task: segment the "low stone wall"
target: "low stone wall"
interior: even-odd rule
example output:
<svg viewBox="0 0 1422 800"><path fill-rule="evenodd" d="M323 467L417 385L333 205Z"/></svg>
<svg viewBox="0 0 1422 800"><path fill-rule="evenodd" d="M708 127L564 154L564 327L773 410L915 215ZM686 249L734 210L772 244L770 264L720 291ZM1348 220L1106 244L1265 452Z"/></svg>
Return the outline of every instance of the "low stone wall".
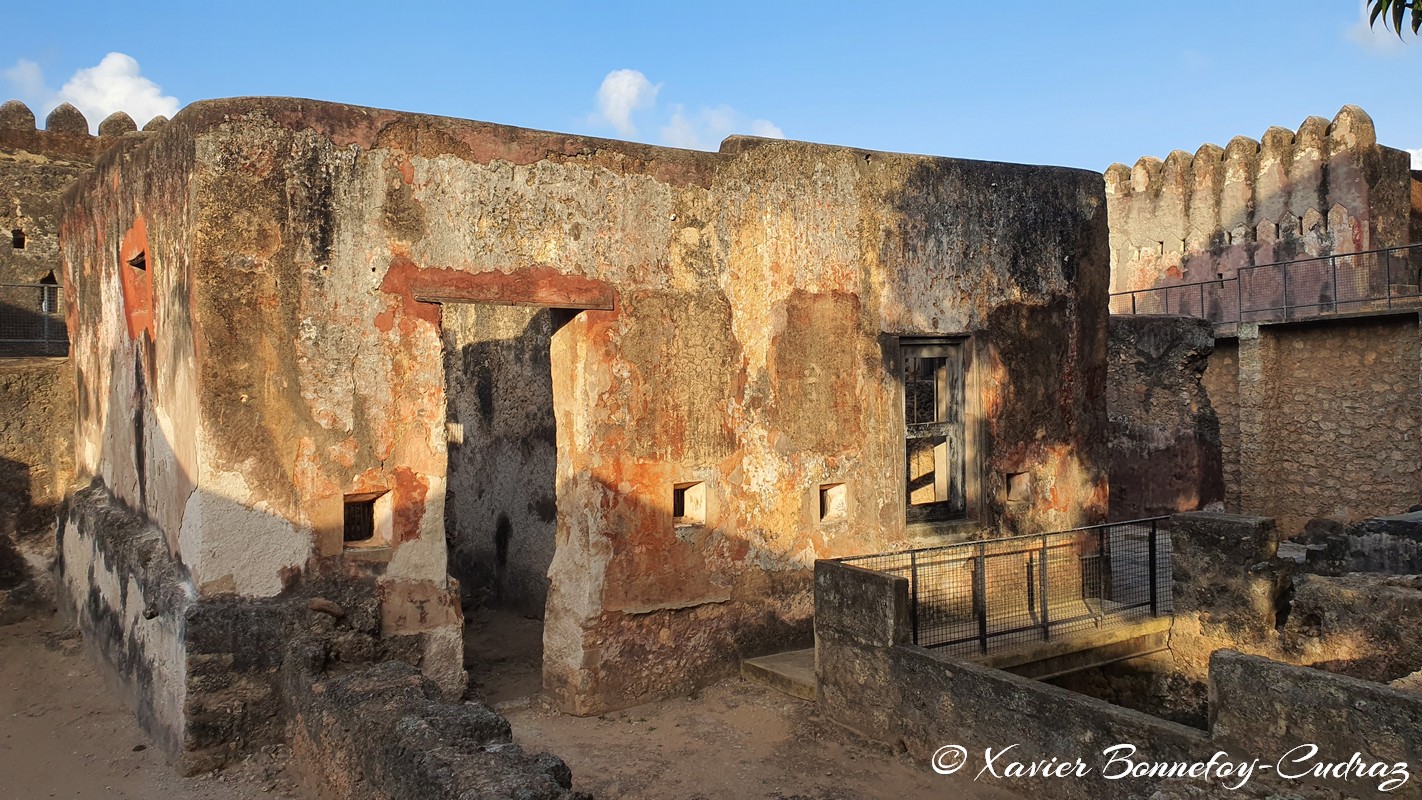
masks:
<svg viewBox="0 0 1422 800"><path fill-rule="evenodd" d="M65 510L58 533L63 599L69 606L88 646L115 675L144 732L171 758L181 762L185 749L186 654L183 643L185 616L197 593L188 575L168 557L166 541L156 528L114 499L98 482L74 493Z"/></svg>
<svg viewBox="0 0 1422 800"><path fill-rule="evenodd" d="M1238 779L1171 778L1169 771L1116 778L1112 746L1134 744L1133 761L1185 766L1208 762L1215 756L1237 762L1256 762L1242 797L1332 797L1340 789L1350 797L1407 796L1406 791L1379 791L1379 786L1399 776L1397 763L1422 764L1422 695L1339 675L1226 650L1212 653L1209 665L1211 727L1207 733L1055 687L941 655L910 645L907 580L826 560L816 564L817 673L820 705L826 716L880 742L901 746L917 758L946 760L941 747L954 744L966 749L966 763L957 775L998 784L1031 797L1095 800L1102 797L1212 797ZM1355 753L1363 766L1343 778L1314 776L1310 770L1322 764L1348 763ZM1041 773L1050 759L1084 766L1067 777L1046 777ZM1036 774L1010 775L1007 762L1036 767ZM1012 745L1011 755L999 755L988 772L988 748L999 751ZM1285 779L1275 776L1280 766L1289 770Z"/></svg>
<svg viewBox="0 0 1422 800"><path fill-rule="evenodd" d="M1317 755L1298 762L1279 762L1291 771L1281 776L1301 773L1322 762L1346 762L1356 753L1365 764L1386 766L1376 774L1340 778L1331 774L1313 775L1299 783L1330 788L1367 797L1386 780L1405 775L1409 765L1422 767L1422 693L1399 690L1385 685L1223 650L1213 657L1210 669L1213 717L1212 739L1229 748L1285 759L1293 748L1315 745ZM1419 782L1409 779L1405 788L1393 792L1390 796L1417 796ZM1302 760L1307 749L1291 753Z"/></svg>
<svg viewBox="0 0 1422 800"><path fill-rule="evenodd" d="M1108 413L1110 433L1111 518L1131 519L1199 509L1224 500L1220 422L1201 381L1215 343L1210 323L1202 319L1171 316L1111 316L1110 325L1108 372Z"/></svg>
<svg viewBox="0 0 1422 800"><path fill-rule="evenodd" d="M72 365L65 359L37 358L0 358L0 487L0 557L0 625L25 617L35 608L52 608L56 600L53 579L57 511L66 489L73 480L74 381Z"/></svg>
<svg viewBox="0 0 1422 800"><path fill-rule="evenodd" d="M1314 523L1293 541L1308 546L1306 563L1308 571L1328 574L1342 574L1350 572L1374 572L1394 574L1422 574L1422 511L1388 517L1372 518L1350 525L1335 523Z"/></svg>
<svg viewBox="0 0 1422 800"><path fill-rule="evenodd" d="M300 669L290 670L291 695L296 698L292 755L309 788L320 797L347 800L428 800L432 798L550 800L587 798L571 791L572 773L560 759L548 754L530 755L513 743L508 722L488 707L474 703L450 704L441 701L438 687L409 665L391 662L318 680Z"/></svg>
<svg viewBox="0 0 1422 800"><path fill-rule="evenodd" d="M208 770L263 745L285 741L297 701L285 676L293 670L305 670L307 684L325 671L392 661L419 667L429 651L424 634L386 634L382 629L381 597L373 576L352 574L338 563L315 563L276 598L246 598L233 595L200 598L185 567L169 557L165 538L150 522L114 498L98 481L72 495L61 532L63 586L85 640L120 680L143 728L186 775Z"/></svg>
<svg viewBox="0 0 1422 800"><path fill-rule="evenodd" d="M1288 617L1279 630L1279 652L1264 652L1260 655L1371 681L1390 682L1422 670L1422 577L1363 574L1331 576L1295 575Z"/></svg>
<svg viewBox="0 0 1422 800"><path fill-rule="evenodd" d="M1277 559L1278 535L1273 519L1222 513L1200 512L1175 515L1171 520L1174 618L1170 645L1176 669L1192 681L1205 681L1211 653L1220 648L1234 648L1249 652L1275 655L1280 652L1276 627L1291 590L1290 567Z"/></svg>

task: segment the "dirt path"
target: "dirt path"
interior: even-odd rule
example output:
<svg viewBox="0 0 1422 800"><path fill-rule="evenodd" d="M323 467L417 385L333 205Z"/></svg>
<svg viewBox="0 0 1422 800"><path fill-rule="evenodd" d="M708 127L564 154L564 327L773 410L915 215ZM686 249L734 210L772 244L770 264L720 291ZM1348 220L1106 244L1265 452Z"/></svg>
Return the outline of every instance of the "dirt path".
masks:
<svg viewBox="0 0 1422 800"><path fill-rule="evenodd" d="M819 717L812 705L739 680L727 681L690 696L592 718L574 718L552 711L536 698L541 623L516 616L482 613L471 623L471 656L482 651L488 659L475 661L475 680L512 723L516 741L531 751L554 751L573 768L576 787L602 800L755 800L923 800L954 796L966 800L1021 800L1017 795L965 780L938 777L924 764L863 741ZM51 617L0 627L0 800L44 800L51 797L93 800L246 800L300 796L285 770L285 752L266 752L222 773L186 779L179 777L139 730L133 717L83 654L79 637Z"/></svg>
<svg viewBox="0 0 1422 800"><path fill-rule="evenodd" d="M284 772L285 752L277 751L252 756L246 763L218 774L185 779L178 776L139 729L131 712L119 701L84 654L79 635L50 617L0 627L0 800L44 800L48 798L107 800L244 800L298 796Z"/></svg>
<svg viewBox="0 0 1422 800"><path fill-rule="evenodd" d="M953 797L965 800L1020 800L1018 795L958 777L944 779L925 764L864 741L817 715L814 705L738 679L723 682L691 696L643 706L594 718L574 718L549 709L536 697L541 681L541 622L505 612L481 610L471 615L466 641L475 690L510 719L516 741L527 750L554 752L572 767L575 788L605 800L879 800L923 800Z"/></svg>
<svg viewBox="0 0 1422 800"><path fill-rule="evenodd" d="M651 704L597 718L574 718L557 713L534 701L516 709L508 702L502 710L511 721L516 741L526 749L554 751L572 767L576 788L607 800L718 800L724 798L782 800L938 800L947 796L969 800L1017 800L1017 795L959 778L944 778L933 773L927 765L863 741L817 715L813 705L737 679L712 686L695 696Z"/></svg>

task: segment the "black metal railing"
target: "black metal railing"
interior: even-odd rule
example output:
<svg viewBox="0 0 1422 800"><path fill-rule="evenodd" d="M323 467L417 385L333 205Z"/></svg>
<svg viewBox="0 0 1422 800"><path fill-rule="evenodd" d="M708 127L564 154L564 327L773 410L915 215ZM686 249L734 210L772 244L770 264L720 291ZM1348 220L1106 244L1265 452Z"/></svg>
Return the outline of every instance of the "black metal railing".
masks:
<svg viewBox="0 0 1422 800"><path fill-rule="evenodd" d="M67 354L69 343L62 305L62 291L56 284L0 284L0 356L62 356Z"/></svg>
<svg viewBox="0 0 1422 800"><path fill-rule="evenodd" d="M927 648L943 648L962 655L983 654L1066 636L1077 631L1127 623L1171 613L1171 555L1169 534L1162 526L1165 516L1036 535L994 539L907 551L842 558L841 563L908 578L913 642Z"/></svg>
<svg viewBox="0 0 1422 800"><path fill-rule="evenodd" d="M1422 307L1422 243L1406 246L1240 267L1232 277L1112 293L1109 301L1112 314L1172 314L1202 317L1222 327L1245 322L1270 322L1328 315L1360 313Z"/></svg>

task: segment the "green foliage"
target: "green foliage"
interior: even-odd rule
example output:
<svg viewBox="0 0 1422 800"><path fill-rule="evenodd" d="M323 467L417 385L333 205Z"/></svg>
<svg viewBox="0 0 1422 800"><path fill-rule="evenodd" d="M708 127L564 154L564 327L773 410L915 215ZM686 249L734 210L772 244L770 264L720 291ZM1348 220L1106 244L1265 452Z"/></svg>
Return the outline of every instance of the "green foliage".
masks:
<svg viewBox="0 0 1422 800"><path fill-rule="evenodd" d="M1413 34L1418 34L1422 26L1422 0L1367 0L1370 9L1369 24L1375 26L1377 19L1382 18L1385 29L1391 29L1401 37L1403 32L1405 18L1410 10L1410 28Z"/></svg>

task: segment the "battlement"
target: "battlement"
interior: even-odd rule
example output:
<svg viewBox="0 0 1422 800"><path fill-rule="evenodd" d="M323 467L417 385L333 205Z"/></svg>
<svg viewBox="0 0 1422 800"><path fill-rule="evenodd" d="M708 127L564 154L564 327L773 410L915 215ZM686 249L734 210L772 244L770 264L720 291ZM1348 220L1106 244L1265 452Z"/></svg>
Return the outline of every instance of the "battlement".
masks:
<svg viewBox="0 0 1422 800"><path fill-rule="evenodd" d="M133 119L124 112L115 112L99 123L97 136L90 133L89 121L79 110L69 103L61 104L48 114L43 129L37 128L35 113L20 100L10 100L0 105L0 150L23 150L33 154L91 162L124 136L138 134L139 130ZM166 117L158 116L144 126L143 132L153 132L167 123Z"/></svg>
<svg viewBox="0 0 1422 800"><path fill-rule="evenodd" d="M1141 157L1132 167L1115 163L1105 171L1112 256L1113 291L1232 276L1239 267L1303 257L1344 253L1407 244L1410 237L1412 178L1408 153L1378 144L1373 121L1360 107L1344 106L1331 121L1313 115L1295 130L1271 126L1259 140L1237 135L1223 147L1205 143L1193 155L1177 149L1164 159Z"/></svg>
<svg viewBox="0 0 1422 800"><path fill-rule="evenodd" d="M63 190L79 176L90 169L100 156L122 141L131 143L144 134L127 114L118 111L99 123L97 136L90 133L89 122L79 110L66 102L47 114L43 130L36 127L35 113L21 101L11 100L0 105L0 191L8 200L0 212L0 230L4 244L0 244L0 283L35 284L59 272L58 218ZM151 132L166 123L166 119L158 116L143 129Z"/></svg>

